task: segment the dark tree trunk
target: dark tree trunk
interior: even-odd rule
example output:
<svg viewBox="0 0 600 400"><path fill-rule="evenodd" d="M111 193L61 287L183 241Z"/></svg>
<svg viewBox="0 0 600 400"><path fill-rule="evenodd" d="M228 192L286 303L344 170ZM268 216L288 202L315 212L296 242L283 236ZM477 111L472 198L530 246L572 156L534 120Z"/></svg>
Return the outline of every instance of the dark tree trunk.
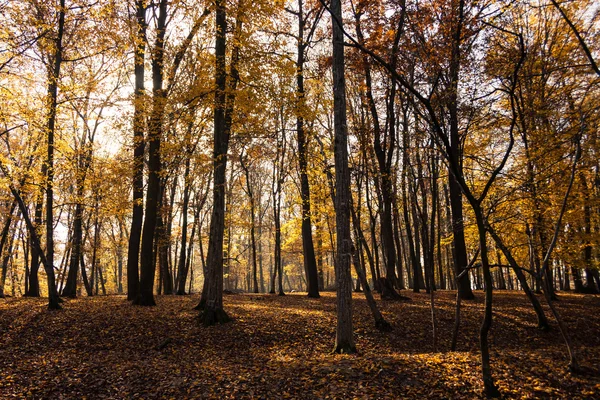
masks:
<svg viewBox="0 0 600 400"><path fill-rule="evenodd" d="M156 256L158 260L158 266L160 273L160 288L165 295L173 294L173 282L168 263L169 239L167 224L165 223L165 219L168 219L166 208L164 204L166 201L166 182L161 179L161 193L158 208L158 214L156 223L155 244L157 253Z"/></svg>
<svg viewBox="0 0 600 400"><path fill-rule="evenodd" d="M12 251L12 246L14 235L11 235L10 228L12 224L13 218L13 214L17 204L16 200L13 201L10 209L7 214L7 218L4 224L4 226L0 235L0 257L2 257L2 267L0 275L0 298L4 298L4 287L7 274L8 266L8 262L10 258ZM7 240L9 244L6 250Z"/></svg>
<svg viewBox="0 0 600 400"><path fill-rule="evenodd" d="M2 262L0 282L0 298L5 298L4 289L9 265L13 252L14 239L15 239L17 227L14 226L11 233L11 227L13 219L12 217L12 213L16 207L16 201L13 201L8 219L2 232L2 243L0 243L0 253L2 256ZM19 223L20 211L17 215L17 221L16 225ZM12 274L14 282L14 269ZM8 239L8 248L6 248L7 243L6 242ZM14 296L14 284L13 286L13 298Z"/></svg>
<svg viewBox="0 0 600 400"><path fill-rule="evenodd" d="M364 265L359 256L360 249L360 245L358 245L358 249L352 246L352 256L353 262L357 276L357 280L362 285L367 302L375 321L376 328L381 331L391 331L392 329L391 325L385 320L378 308L367 281ZM352 202L352 198L350 198L350 209L355 238L357 244L364 241L359 223L360 223L360 219L358 217Z"/></svg>
<svg viewBox="0 0 600 400"><path fill-rule="evenodd" d="M92 258L91 262L92 266L92 277L95 284L95 294L98 295L98 285L100 280L101 274L99 270L100 268L98 258L98 250L100 246L100 233L101 225L98 213L99 211L99 202L97 198L94 213L94 233L92 254ZM104 283L100 282L103 288L104 288ZM91 285L93 289L93 282Z"/></svg>
<svg viewBox="0 0 600 400"><path fill-rule="evenodd" d="M302 236L304 267L308 282L308 297L319 298L318 275L314 246L312 236L311 208L310 191L308 176L307 147L308 141L306 135L304 124L305 101L304 76L304 66L305 52L307 47L304 41L304 36L305 24L303 6L303 0L298 0L298 35L296 68L297 72L296 80L297 106L296 112L298 153L301 187L302 213Z"/></svg>
<svg viewBox="0 0 600 400"><path fill-rule="evenodd" d="M378 178L381 191L382 208L381 213L381 234L385 256L387 293L390 298L399 297L394 289L397 285L396 268L397 256L394 238L394 231L392 214L393 188L392 162L396 138L395 110L396 82L393 78L390 85L387 113L387 120L386 125L388 129L385 135L387 139L383 138L376 107L372 92L372 81L369 61L365 55L364 59L366 87L366 93L373 123L374 139L373 144L378 165ZM358 39L361 43L364 42L360 22L360 15L355 14L356 28ZM398 47L398 41L394 40L392 47L392 62L395 66L395 57Z"/></svg>
<svg viewBox="0 0 600 400"><path fill-rule="evenodd" d="M58 13L58 27L54 52L51 56L52 64L49 68L48 75L47 110L47 123L46 127L47 135L47 157L45 166L46 172L46 260L51 269L54 267L54 211L53 193L54 183L54 139L57 108L58 85L63 55L63 39L66 8L65 5L65 0L60 0L60 7Z"/></svg>
<svg viewBox="0 0 600 400"><path fill-rule="evenodd" d="M576 293L583 293L585 290L582 279L580 270L574 267L571 267L571 271L573 278Z"/></svg>
<svg viewBox="0 0 600 400"><path fill-rule="evenodd" d="M508 249L503 243L501 239L491 227L487 227L489 232L498 247L502 251L510 266L512 267L523 290L530 301L536 313L538 321L538 328L545 331L550 329L547 318L540 303L527 282L527 280L522 270L517 263Z"/></svg>
<svg viewBox="0 0 600 400"><path fill-rule="evenodd" d="M122 295L123 291L123 260L123 249L124 231L125 229L123 225L123 221L119 219L119 234L117 252L116 257L117 255L117 273L116 271L117 279L117 293Z"/></svg>
<svg viewBox="0 0 600 400"><path fill-rule="evenodd" d="M394 205L392 205L393 211L393 219L394 237L394 241L396 249L396 254L398 255L397 266L398 285L398 289L402 290L406 288L403 271L402 254L403 254L401 240L402 242L400 223L400 218L397 207Z"/></svg>
<svg viewBox="0 0 600 400"><path fill-rule="evenodd" d="M450 86L448 94L449 100L448 106L450 130L450 141L449 156L458 169L457 173L462 174L461 149L459 130L458 103L458 87L461 58L461 45L464 20L464 0L459 0L454 15L454 21L451 60L449 66ZM467 253L464 234L462 191L453 173L449 170L448 177L449 181L450 203L452 212L453 252L454 267L458 277L467 265ZM458 282L458 290L462 299L469 300L474 298L468 273L464 273Z"/></svg>
<svg viewBox="0 0 600 400"><path fill-rule="evenodd" d="M259 274L260 286L260 292L265 294L265 283L263 267L263 259L262 236L262 227L263 221L262 219L264 214L261 209L261 203L260 201L261 195L259 192L258 199L259 197L258 222L258 226L256 227L257 239L257 254Z"/></svg>
<svg viewBox="0 0 600 400"><path fill-rule="evenodd" d="M334 349L335 353L352 353L356 352L353 335L352 314L352 281L350 271L351 255L352 249L350 223L351 194L350 189L350 175L348 165L348 137L346 113L346 102L344 70L344 40L342 22L341 0L333 0L331 4L333 40L333 59L332 63L333 75L334 119L334 130L335 138L334 147L335 161L336 195L335 207L336 213L337 255L335 263L337 294L337 319L336 340Z"/></svg>
<svg viewBox="0 0 600 400"><path fill-rule="evenodd" d="M184 187L182 211L182 218L180 254L178 265L177 282L177 295L185 295L185 288L187 277L186 264L187 234L188 214L190 186L190 180L189 176L190 172L190 159L191 154L188 154L185 161L184 180Z"/></svg>
<svg viewBox="0 0 600 400"><path fill-rule="evenodd" d="M196 308L203 310L200 316L201 323L206 326L227 322L231 320L223 309L223 247L225 216L225 196L226 170L231 124L232 113L234 108L235 96L239 76L237 68L239 60L239 44L235 41L241 33L242 24L241 13L242 9L238 8L239 15L236 19L235 33L236 37L231 55L231 80L228 87L227 83L226 62L226 34L227 30L226 9L226 4L224 0L216 0L216 6L215 79L216 83L214 117L213 169L214 173L213 194L213 208L210 226L209 246L207 256L205 282L200 303Z"/></svg>
<svg viewBox="0 0 600 400"><path fill-rule="evenodd" d="M167 14L167 0L160 0L157 23L157 34L152 56L153 101L148 134L149 153L145 217L143 227L141 241L140 279L139 292L134 304L145 306L155 306L155 302L153 293L155 276L155 258L154 245L159 203L161 192L160 184L161 162L160 150L162 137L162 121L166 98L163 88L164 42Z"/></svg>
<svg viewBox="0 0 600 400"><path fill-rule="evenodd" d="M31 245L31 265L29 275L29 286L28 290L25 294L25 296L34 297L40 297L40 289L38 271L39 273L40 261L39 248L34 245L33 241L33 237L31 237L31 233L29 233L29 241ZM43 191L40 191L36 201L34 213L34 228L37 232L42 223L43 203Z"/></svg>
<svg viewBox="0 0 600 400"><path fill-rule="evenodd" d="M281 187L282 179L278 179L277 188L277 194L274 198L274 213L275 235L275 246L274 250L275 274L278 275L278 285L279 289L278 293L280 297L281 296L285 295L283 287L283 269L281 251L281 223L280 219L281 211Z"/></svg>
<svg viewBox="0 0 600 400"><path fill-rule="evenodd" d="M133 157L133 210L128 247L127 268L127 299L131 301L135 300L139 293L139 262L143 215L144 158L145 146L144 133L145 129L144 94L145 69L144 64L146 44L146 14L145 0L136 0L136 28L134 62L135 82L133 127L134 150Z"/></svg>
<svg viewBox="0 0 600 400"><path fill-rule="evenodd" d="M246 181L246 189L250 202L251 223L250 232L252 256L252 268L253 290L254 293L259 293L258 278L256 234L255 236L256 224L255 200L249 167L244 161L243 152L240 156L240 164L245 173Z"/></svg>
<svg viewBox="0 0 600 400"><path fill-rule="evenodd" d="M83 204L79 203L77 205L76 203L73 224L73 232L71 236L71 243L69 269L67 280L65 285L62 290L62 296L74 298L77 296L77 284L79 269L79 261L82 253L83 229ZM83 195L83 185L78 190L78 197Z"/></svg>
<svg viewBox="0 0 600 400"><path fill-rule="evenodd" d="M407 241L409 250L409 256L410 264L406 269L412 272L412 287L414 292L418 293L420 289L419 274L420 267L415 248L415 243L409 210L409 193L410 189L407 180L407 175L410 168L410 161L408 151L410 145L408 128L405 124L403 131L403 148L404 146L403 159L402 188L402 198L403 216L406 232Z"/></svg>
<svg viewBox="0 0 600 400"><path fill-rule="evenodd" d="M486 232L483 213L481 209L476 205L472 203L473 209L475 215L478 228L481 263L481 268L483 273L485 297L484 316L480 330L480 346L481 352L482 374L486 395L489 397L499 397L500 394L495 384L491 373L490 358L488 342L488 335L492 322L492 302L493 290L488 255L488 251L486 239Z"/></svg>
<svg viewBox="0 0 600 400"><path fill-rule="evenodd" d="M382 289L380 285L380 279L381 279L379 267L380 263L379 256L379 250L377 242L376 227L376 219L371 202L370 190L368 180L366 182L366 192L365 190L367 208L369 213L370 227L371 240L372 246L372 252L374 256L374 264L371 265L371 272L374 282L375 289L381 293Z"/></svg>

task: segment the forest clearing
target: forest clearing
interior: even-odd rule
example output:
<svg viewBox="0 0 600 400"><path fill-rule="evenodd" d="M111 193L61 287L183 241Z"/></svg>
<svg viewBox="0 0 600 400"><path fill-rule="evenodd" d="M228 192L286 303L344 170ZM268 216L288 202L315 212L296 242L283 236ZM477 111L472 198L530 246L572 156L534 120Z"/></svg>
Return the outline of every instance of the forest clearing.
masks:
<svg viewBox="0 0 600 400"><path fill-rule="evenodd" d="M483 397L480 375L478 331L483 311L483 292L476 291L476 300L463 303L463 320L456 352L448 352L453 322L454 293L440 290L436 295L438 308L439 352L433 352L429 295L405 292L412 300L401 302L379 302L381 310L394 329L384 333L377 331L361 293L354 294L356 344L360 351L354 355L332 354L335 331L335 296L325 291L320 299L310 299L301 293L284 296L242 294L225 296L224 307L233 319L232 323L205 328L194 322L198 314L192 310L197 297L159 296L155 308L138 308L127 303L124 296L105 296L68 300L63 310L48 312L42 299L0 299L0 398L170 399L201 398L230 399L288 398L307 399L370 399L431 398L470 399ZM552 322L552 331L542 332L535 327L535 315L522 292L496 292L494 319L490 340L494 377L505 398L540 398L591 399L600 397L600 374L573 375L567 371L568 358L558 331ZM571 333L582 362L591 373L600 367L600 324L596 311L600 305L599 296L562 294L557 304Z"/></svg>

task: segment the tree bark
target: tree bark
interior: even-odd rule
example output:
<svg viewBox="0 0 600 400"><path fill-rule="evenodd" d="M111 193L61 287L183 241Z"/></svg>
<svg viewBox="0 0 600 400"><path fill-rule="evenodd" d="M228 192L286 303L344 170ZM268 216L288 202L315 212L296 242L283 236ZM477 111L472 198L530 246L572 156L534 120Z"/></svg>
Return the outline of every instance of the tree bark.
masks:
<svg viewBox="0 0 600 400"><path fill-rule="evenodd" d="M448 94L449 100L448 104L450 131L450 141L449 156L458 169L458 172L462 175L461 150L459 130L458 103L458 87L461 57L461 45L464 20L464 0L453 0L453 11L454 21L451 60L449 65L450 85ZM467 255L464 232L462 194L460 185L452 172L448 171L450 199L452 214L453 247L454 251L453 255L454 267L458 277L467 265ZM468 300L474 299L469 274L463 274L458 283L458 289L463 300Z"/></svg>
<svg viewBox="0 0 600 400"><path fill-rule="evenodd" d="M54 176L54 139L57 109L58 86L63 56L63 40L66 8L65 5L65 0L60 0L60 4L58 12L58 18L57 35L55 39L55 44L54 53L51 57L53 65L49 66L48 77L47 106L47 122L46 126L47 140L47 157L45 167L46 173L46 259L48 264L53 268L54 264L54 204L53 200Z"/></svg>
<svg viewBox="0 0 600 400"><path fill-rule="evenodd" d="M336 194L335 209L336 213L337 255L335 265L337 289L337 319L336 340L334 349L335 353L356 353L353 335L352 314L352 282L350 270L352 248L350 225L350 195L350 175L348 165L348 133L346 113L346 102L344 68L344 48L341 0L332 0L331 5L333 40L333 59L332 63L333 77L334 113L334 131L335 139L334 146L335 160Z"/></svg>
<svg viewBox="0 0 600 400"><path fill-rule="evenodd" d="M234 42L231 59L231 80L228 88L226 69L226 39L227 25L225 0L216 0L216 8L215 75L216 87L215 96L214 119L213 168L214 173L213 194L213 208L210 226L209 243L206 266L207 271L203 291L203 295L197 308L202 310L200 317L201 323L205 326L229 322L230 318L223 309L223 248L225 217L225 191L227 158L231 128L232 114L234 108L235 94L239 77L237 68L239 60L239 42ZM236 19L235 33L236 37L241 34L242 25L241 14L241 0L238 4L238 15Z"/></svg>
<svg viewBox="0 0 600 400"><path fill-rule="evenodd" d="M188 154L185 162L184 179L184 186L182 211L182 218L180 254L178 265L177 282L177 295L185 295L185 286L187 278L186 263L187 236L188 214L190 186L190 181L189 177L190 171L190 159L191 154Z"/></svg>
<svg viewBox="0 0 600 400"><path fill-rule="evenodd" d="M304 64L306 45L304 42L304 36L305 24L303 6L303 0L298 0L298 25L296 74L297 94L296 117L297 133L298 153L301 187L302 213L302 223L301 227L302 233L304 267L307 277L308 291L308 297L315 298L319 298L318 275L312 232L310 189L308 177L307 142L308 142L304 125L305 100L304 77Z"/></svg>
<svg viewBox="0 0 600 400"><path fill-rule="evenodd" d="M161 161L160 151L162 138L162 121L166 98L163 88L164 40L166 31L167 9L167 0L161 0L159 4L159 12L157 20L157 30L155 44L152 57L153 103L149 126L148 139L149 151L145 217L142 230L140 264L140 277L139 292L134 304L145 306L152 306L156 304L154 298L155 259L154 244L158 214L159 198L161 191L160 185Z"/></svg>
<svg viewBox="0 0 600 400"><path fill-rule="evenodd" d="M143 215L144 158L145 146L144 130L145 124L144 108L145 76L145 68L144 64L146 44L146 9L144 0L136 0L136 28L134 62L135 83L133 129L134 150L133 157L133 211L128 245L127 268L127 300L132 301L137 298L139 291L139 262Z"/></svg>

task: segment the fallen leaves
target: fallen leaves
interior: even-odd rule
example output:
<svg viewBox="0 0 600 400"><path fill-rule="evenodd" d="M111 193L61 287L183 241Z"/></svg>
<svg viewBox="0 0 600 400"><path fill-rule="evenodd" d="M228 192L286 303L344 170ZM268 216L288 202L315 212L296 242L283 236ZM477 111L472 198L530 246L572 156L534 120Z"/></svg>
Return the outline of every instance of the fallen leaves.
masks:
<svg viewBox="0 0 600 400"><path fill-rule="evenodd" d="M369 311L361 295L355 295L355 332L359 355L332 355L335 331L335 296L326 292L320 300L307 299L302 293L285 296L227 295L224 306L234 322L204 329L195 322L197 298L163 295L155 308L136 307L127 303L124 297L103 297L68 300L61 311L47 312L44 299L6 299L0 303L0 398L141 398L148 399L219 398L385 399L408 398L438 398L469 399L481 396L478 331L483 311L482 293L475 301L463 302L463 322L456 352L433 353L427 294L402 293L412 298L412 302L378 302L383 314L395 329L390 334L376 331ZM490 337L493 373L502 392L508 398L599 398L600 380L598 376L575 376L567 372L564 346L556 327L549 333L536 331L535 318L523 294L515 292L496 292L494 322ZM571 331L582 362L593 370L598 370L600 357L600 324L597 317L600 298L588 296L563 295L557 305ZM437 295L440 349L448 349L453 322L454 293L441 291Z"/></svg>

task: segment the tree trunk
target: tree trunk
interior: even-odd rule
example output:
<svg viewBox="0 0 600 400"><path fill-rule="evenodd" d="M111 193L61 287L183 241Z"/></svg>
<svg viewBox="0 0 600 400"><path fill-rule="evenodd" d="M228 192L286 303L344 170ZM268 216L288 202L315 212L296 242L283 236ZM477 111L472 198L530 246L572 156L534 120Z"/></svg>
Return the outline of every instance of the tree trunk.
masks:
<svg viewBox="0 0 600 400"><path fill-rule="evenodd" d="M348 165L348 138L346 112L346 102L344 70L344 40L342 22L341 0L333 0L331 4L333 39L333 59L332 63L333 75L334 117L334 128L335 142L334 146L335 160L336 194L335 208L336 212L337 255L335 264L337 293L337 318L336 341L334 351L338 353L356 353L353 335L352 320L352 281L350 271L351 253L350 206L350 175Z"/></svg>
<svg viewBox="0 0 600 400"><path fill-rule="evenodd" d="M10 235L10 228L12 224L13 218L13 213L17 205L16 199L12 204L7 216L4 226L0 235L0 256L3 260L1 269L0 278L0 298L5 298L4 289L10 255L12 252L12 244L15 236ZM8 249L6 249L7 241L9 242Z"/></svg>
<svg viewBox="0 0 600 400"><path fill-rule="evenodd" d="M144 133L145 129L144 94L145 68L144 64L146 44L146 9L144 0L136 0L136 28L134 62L135 83L133 129L134 148L133 159L133 210L128 247L127 266L127 299L131 301L135 300L139 293L139 262L143 215L144 160L145 144Z"/></svg>
<svg viewBox="0 0 600 400"><path fill-rule="evenodd" d="M493 229L488 225L488 230L495 242L497 247L502 251L510 266L512 267L523 290L530 301L536 313L538 321L538 328L545 331L549 330L550 328L547 318L539 301L531 289L523 272L508 249L503 243L501 239Z"/></svg>
<svg viewBox="0 0 600 400"><path fill-rule="evenodd" d="M453 5L453 13L454 21L451 60L449 65L450 85L448 96L449 100L448 109L449 113L450 135L450 147L449 156L458 169L458 173L462 176L461 151L459 128L458 105L458 88L461 58L461 45L464 20L464 0L454 0ZM449 182L450 202L452 214L453 247L454 249L453 258L456 275L460 276L467 264L467 253L464 232L462 193L460 186L453 173L449 171L448 176ZM458 289L463 300L470 300L474 298L468 273L463 274L458 283Z"/></svg>
<svg viewBox="0 0 600 400"><path fill-rule="evenodd" d="M28 232L31 251L31 264L29 276L29 286L28 290L25 294L25 296L34 297L40 297L40 289L38 271L39 273L40 261L39 248L34 245L30 232ZM43 203L43 197L44 195L41 189L36 200L34 215L34 228L37 234L37 232L42 223Z"/></svg>
<svg viewBox="0 0 600 400"><path fill-rule="evenodd" d="M226 55L226 39L227 25L225 0L216 0L216 8L215 77L216 85L214 115L214 130L213 169L214 173L213 194L213 208L210 226L210 231L203 296L196 308L203 310L200 316L201 323L205 326L228 322L230 319L223 309L223 247L225 216L225 194L227 155L228 152L232 113L234 108L235 94L239 77L237 67L239 60L239 42L234 42L231 59L231 81L227 88ZM235 36L241 34L242 23L241 16L241 9L237 8L239 14L236 19Z"/></svg>
<svg viewBox="0 0 600 400"><path fill-rule="evenodd" d="M481 268L483 273L485 297L484 316L480 330L480 344L481 354L482 372L485 392L488 397L500 397L500 394L495 384L491 373L490 358L488 342L488 335L492 322L492 302L493 290L488 255L488 251L486 239L486 233L483 212L477 205L472 204L476 219L479 235L479 240L481 263Z"/></svg>
<svg viewBox="0 0 600 400"><path fill-rule="evenodd" d="M248 195L250 203L251 223L250 231L252 258L252 267L253 289L253 293L259 293L257 259L257 249L255 233L256 227L255 199L251 179L249 167L244 161L243 151L240 157L240 164L245 173L246 183L246 191Z"/></svg>
<svg viewBox="0 0 600 400"><path fill-rule="evenodd" d="M163 119L166 96L163 88L164 42L167 14L167 0L161 0L159 4L159 12L157 20L157 34L153 51L152 60L153 99L148 135L149 153L145 217L143 225L141 244L140 279L139 292L134 304L145 306L152 306L156 304L154 299L155 259L154 245L159 203L161 192L160 183L161 163L162 117Z"/></svg>
<svg viewBox="0 0 600 400"><path fill-rule="evenodd" d="M298 153L301 187L302 213L302 235L304 268L307 276L308 284L308 297L315 298L319 298L318 275L314 246L312 236L311 207L309 179L308 181L307 142L308 142L304 126L304 119L303 115L305 111L304 97L305 95L303 71L306 47L304 40L304 31L305 25L303 7L303 0L298 0L298 35L296 68L297 72L296 80L297 86L296 91L298 104L297 105L296 116Z"/></svg>
<svg viewBox="0 0 600 400"><path fill-rule="evenodd" d="M182 217L180 255L178 264L177 283L178 288L176 294L179 295L185 295L185 288L187 277L186 264L187 234L188 214L190 186L190 181L189 177L190 171L190 164L191 154L188 153L185 163L184 178L184 187L182 211Z"/></svg>
<svg viewBox="0 0 600 400"><path fill-rule="evenodd" d="M65 5L65 0L60 0L58 26L57 37L56 35L54 52L51 56L52 64L49 68L48 75L47 108L47 123L46 127L47 135L47 157L45 166L46 172L46 260L48 264L52 269L54 266L54 212L53 194L54 182L54 139L57 108L58 85L63 55L63 39L66 8Z"/></svg>

